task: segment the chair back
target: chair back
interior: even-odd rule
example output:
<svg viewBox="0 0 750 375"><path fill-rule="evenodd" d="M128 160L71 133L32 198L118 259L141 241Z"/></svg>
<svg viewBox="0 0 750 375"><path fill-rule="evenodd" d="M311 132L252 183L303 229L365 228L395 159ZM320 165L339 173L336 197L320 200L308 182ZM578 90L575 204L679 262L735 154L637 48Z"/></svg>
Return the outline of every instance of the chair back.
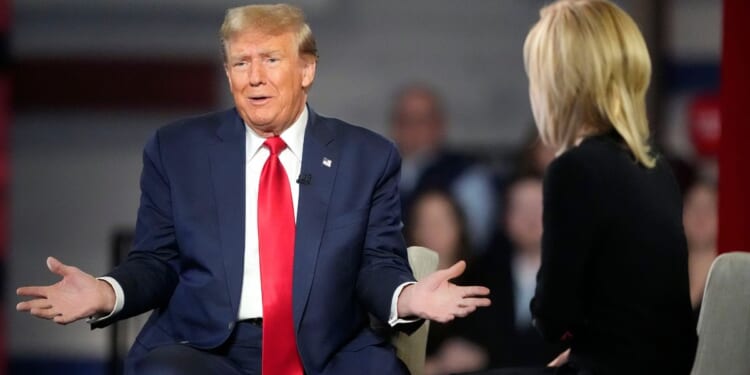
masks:
<svg viewBox="0 0 750 375"><path fill-rule="evenodd" d="M698 345L692 375L720 374L725 375L750 375L750 253L740 252L724 253L716 258L711 267L707 278L703 300L697 327L698 337Z"/></svg>
<svg viewBox="0 0 750 375"><path fill-rule="evenodd" d="M397 355L406 365L412 375L422 375L424 372L426 349L429 326L429 321L425 321L418 330L410 334L406 334L402 332L393 332L391 338L391 342L396 349ZM407 249L409 263L415 277L418 281L437 270L438 264L438 254L434 251L424 247L412 246Z"/></svg>

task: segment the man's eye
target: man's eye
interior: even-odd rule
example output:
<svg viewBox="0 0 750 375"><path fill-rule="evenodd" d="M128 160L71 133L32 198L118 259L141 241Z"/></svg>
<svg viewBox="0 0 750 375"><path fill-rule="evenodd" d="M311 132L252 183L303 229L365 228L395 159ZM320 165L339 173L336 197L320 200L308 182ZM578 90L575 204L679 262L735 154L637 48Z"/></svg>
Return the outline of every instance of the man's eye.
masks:
<svg viewBox="0 0 750 375"><path fill-rule="evenodd" d="M275 58L268 58L268 60L267 61L271 63L275 63L279 61L281 59Z"/></svg>
<svg viewBox="0 0 750 375"><path fill-rule="evenodd" d="M232 65L235 67L242 67L246 65L247 63L243 61L239 61L241 62L236 62Z"/></svg>

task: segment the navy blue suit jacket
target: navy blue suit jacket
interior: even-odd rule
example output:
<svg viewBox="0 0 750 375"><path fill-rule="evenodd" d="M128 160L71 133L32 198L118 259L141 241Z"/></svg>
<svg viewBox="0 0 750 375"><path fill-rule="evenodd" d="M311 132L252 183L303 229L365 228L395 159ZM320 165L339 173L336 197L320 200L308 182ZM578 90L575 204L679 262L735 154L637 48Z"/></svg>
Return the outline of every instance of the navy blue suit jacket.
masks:
<svg viewBox="0 0 750 375"><path fill-rule="evenodd" d="M109 274L122 285L125 296L124 310L110 319L97 323L96 328L155 308L131 351L147 351L161 345L183 343L199 348L215 348L229 337L237 318L242 284L245 229L245 126L235 109L177 122L159 129L145 146L141 184L142 193L133 248L126 261ZM310 112L304 139L301 173L311 175L310 183L299 187L293 283L293 313L299 352L307 374L365 373L369 362L374 370L399 365L392 348L368 328L368 311L381 321L387 321L393 293L397 286L413 279L407 260L402 236L398 184L400 156L392 143L370 131ZM330 167L323 164L323 158L331 159Z"/></svg>

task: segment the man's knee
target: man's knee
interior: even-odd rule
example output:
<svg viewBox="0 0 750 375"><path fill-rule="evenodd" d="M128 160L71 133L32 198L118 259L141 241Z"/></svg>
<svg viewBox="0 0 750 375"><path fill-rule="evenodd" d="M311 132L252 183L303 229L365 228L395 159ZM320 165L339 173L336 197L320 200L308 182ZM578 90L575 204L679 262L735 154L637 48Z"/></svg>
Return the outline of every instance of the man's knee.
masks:
<svg viewBox="0 0 750 375"><path fill-rule="evenodd" d="M209 353L184 345L175 344L155 348L151 350L139 359L135 360L133 364L134 374L145 375L193 375L214 373L231 374L240 374L226 360L216 355Z"/></svg>

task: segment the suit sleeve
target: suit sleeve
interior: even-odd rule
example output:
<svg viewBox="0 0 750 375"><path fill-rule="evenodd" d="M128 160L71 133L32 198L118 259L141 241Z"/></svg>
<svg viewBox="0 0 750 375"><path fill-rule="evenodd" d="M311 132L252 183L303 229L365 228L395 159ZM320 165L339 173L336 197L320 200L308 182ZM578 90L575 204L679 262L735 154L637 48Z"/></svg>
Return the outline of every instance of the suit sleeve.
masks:
<svg viewBox="0 0 750 375"><path fill-rule="evenodd" d="M173 222L169 182L162 163L158 131L145 147L143 158L143 167L140 184L141 198L136 225L134 244L126 260L107 275L115 279L122 287L125 298L123 309L112 317L93 323L92 328L104 327L116 321L130 317L164 305L167 303L178 281L178 265L179 255Z"/></svg>
<svg viewBox="0 0 750 375"><path fill-rule="evenodd" d="M400 210L400 199L398 187L400 168L400 158L394 146L389 144L388 156L383 170L372 195L372 201L364 247L363 261L360 267L356 288L358 298L373 315L382 322L388 322L390 313L391 301L394 292L399 285L414 280L407 258L405 242L401 233L402 226Z"/></svg>
<svg viewBox="0 0 750 375"><path fill-rule="evenodd" d="M544 180L542 255L541 267L538 273L535 296L530 304L536 327L547 341L559 341L571 334L575 336L576 330L584 324L585 280L587 273L587 264L592 252L595 234L597 230L595 191L591 188L593 175L587 173L585 162L564 154L550 165Z"/></svg>

